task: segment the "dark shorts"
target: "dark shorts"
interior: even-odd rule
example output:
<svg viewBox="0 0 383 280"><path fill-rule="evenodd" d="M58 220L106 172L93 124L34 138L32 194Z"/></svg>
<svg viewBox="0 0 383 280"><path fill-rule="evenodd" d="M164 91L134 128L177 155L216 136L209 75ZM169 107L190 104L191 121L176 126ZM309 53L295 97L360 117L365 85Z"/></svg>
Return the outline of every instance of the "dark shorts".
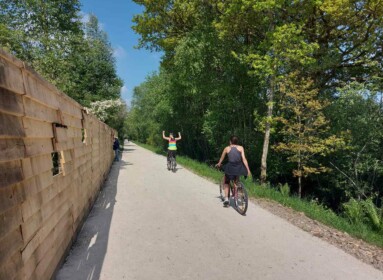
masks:
<svg viewBox="0 0 383 280"><path fill-rule="evenodd" d="M176 152L178 151L174 150L168 150L168 154L167 155L168 161L170 157L172 157L176 158Z"/></svg>
<svg viewBox="0 0 383 280"><path fill-rule="evenodd" d="M229 184L231 180L232 181L235 181L239 179L239 176L225 174L225 178L224 181L225 179L225 184Z"/></svg>

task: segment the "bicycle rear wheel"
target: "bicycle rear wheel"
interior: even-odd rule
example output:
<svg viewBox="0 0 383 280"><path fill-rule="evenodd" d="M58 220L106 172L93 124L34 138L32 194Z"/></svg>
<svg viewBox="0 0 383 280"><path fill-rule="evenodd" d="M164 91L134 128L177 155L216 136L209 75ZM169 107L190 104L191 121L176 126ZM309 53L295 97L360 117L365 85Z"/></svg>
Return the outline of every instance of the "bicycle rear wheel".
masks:
<svg viewBox="0 0 383 280"><path fill-rule="evenodd" d="M237 212L241 214L241 215L245 215L248 207L248 196L247 191L245 187L242 182L239 182L235 185L237 185L237 193L235 197L235 204Z"/></svg>

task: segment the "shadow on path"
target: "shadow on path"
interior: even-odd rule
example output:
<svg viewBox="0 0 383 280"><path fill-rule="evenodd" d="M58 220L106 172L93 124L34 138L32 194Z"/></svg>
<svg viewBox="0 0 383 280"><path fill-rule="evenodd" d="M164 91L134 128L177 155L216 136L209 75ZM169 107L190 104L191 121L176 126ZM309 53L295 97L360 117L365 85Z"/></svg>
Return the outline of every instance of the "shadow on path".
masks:
<svg viewBox="0 0 383 280"><path fill-rule="evenodd" d="M99 279L107 249L110 231L111 222L116 201L117 188L117 184L120 171L127 168L133 164L124 160L126 152L124 150L121 161L117 162L113 162L110 172L102 188L94 205L83 226L64 263L56 275L55 279L60 280L95 280Z"/></svg>

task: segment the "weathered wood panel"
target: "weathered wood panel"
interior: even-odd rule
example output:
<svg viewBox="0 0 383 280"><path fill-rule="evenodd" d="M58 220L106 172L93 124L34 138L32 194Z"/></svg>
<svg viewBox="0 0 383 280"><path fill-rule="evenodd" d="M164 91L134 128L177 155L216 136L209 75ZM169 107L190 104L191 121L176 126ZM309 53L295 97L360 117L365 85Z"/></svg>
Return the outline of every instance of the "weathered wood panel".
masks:
<svg viewBox="0 0 383 280"><path fill-rule="evenodd" d="M29 118L26 117L22 118L26 138L52 138L54 137L52 128L52 124L47 122L36 120Z"/></svg>
<svg viewBox="0 0 383 280"><path fill-rule="evenodd" d="M0 189L0 214L4 212L14 206L19 205L25 200L25 190L22 184L15 184L7 187L1 188Z"/></svg>
<svg viewBox="0 0 383 280"><path fill-rule="evenodd" d="M19 182L23 181L23 174L21 162L20 160L16 160L16 161L3 162L1 163L0 161L0 189Z"/></svg>
<svg viewBox="0 0 383 280"><path fill-rule="evenodd" d="M24 158L25 154L25 148L23 139L1 139L0 137L0 162L3 161L7 161Z"/></svg>
<svg viewBox="0 0 383 280"><path fill-rule="evenodd" d="M0 49L0 222L0 279L51 279L64 253L75 237L79 225L88 212L111 165L113 158L112 141L111 137L115 132L83 109L80 105L41 78L38 74L18 60Z"/></svg>
<svg viewBox="0 0 383 280"><path fill-rule="evenodd" d="M24 114L23 103L22 96L16 94L8 90L1 88L0 89L0 111L10 114L18 116L23 116Z"/></svg>
<svg viewBox="0 0 383 280"><path fill-rule="evenodd" d="M14 116L0 112L0 137L3 138L16 138L23 137L26 135L25 134L21 117Z"/></svg>
<svg viewBox="0 0 383 280"><path fill-rule="evenodd" d="M23 77L20 68L12 63L11 63L2 57L0 55L0 87L10 90L16 93L23 94L24 92Z"/></svg>

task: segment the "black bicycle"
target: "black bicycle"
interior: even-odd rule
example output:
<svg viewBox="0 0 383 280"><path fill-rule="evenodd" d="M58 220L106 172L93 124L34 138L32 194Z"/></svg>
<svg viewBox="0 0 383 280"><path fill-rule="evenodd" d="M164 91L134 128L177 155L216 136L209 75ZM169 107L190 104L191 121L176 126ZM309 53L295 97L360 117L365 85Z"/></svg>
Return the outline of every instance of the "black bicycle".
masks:
<svg viewBox="0 0 383 280"><path fill-rule="evenodd" d="M171 153L168 155L167 162L167 167L169 171L172 170L174 172L176 172L176 169L177 165L176 160L173 153Z"/></svg>
<svg viewBox="0 0 383 280"><path fill-rule="evenodd" d="M230 180L229 187L229 191L228 198L229 196L229 201L232 199L234 203L234 207L239 214L244 215L245 215L248 207L248 194L246 189L243 183L238 179L234 180ZM221 200L224 201L225 197L224 191L225 175L224 175L219 185L220 197Z"/></svg>

